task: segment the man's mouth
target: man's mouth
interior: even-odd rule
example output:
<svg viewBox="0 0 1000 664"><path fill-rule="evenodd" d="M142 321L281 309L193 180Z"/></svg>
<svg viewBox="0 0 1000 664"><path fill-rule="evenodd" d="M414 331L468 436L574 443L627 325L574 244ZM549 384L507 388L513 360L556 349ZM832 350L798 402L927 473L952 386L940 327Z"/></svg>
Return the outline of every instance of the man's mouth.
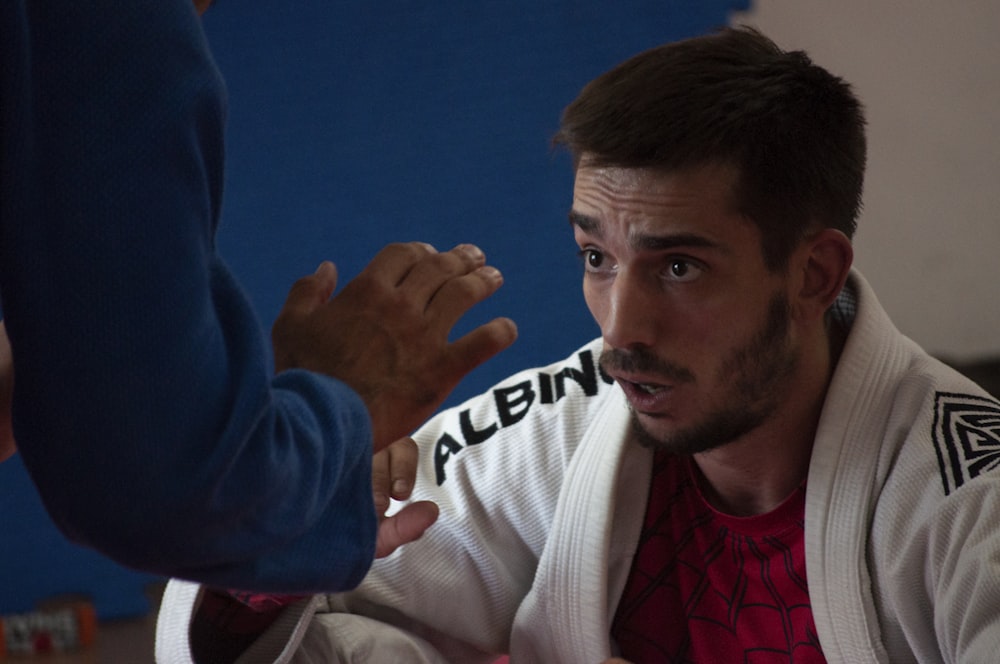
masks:
<svg viewBox="0 0 1000 664"><path fill-rule="evenodd" d="M616 378L633 405L644 408L657 409L667 395L671 390L673 386L669 384L631 380L620 376Z"/></svg>
<svg viewBox="0 0 1000 664"><path fill-rule="evenodd" d="M666 390L667 388L662 385L650 383L633 383L629 382L639 390L647 394L654 395Z"/></svg>
<svg viewBox="0 0 1000 664"><path fill-rule="evenodd" d="M685 367L659 358L646 349L638 349L627 351L612 349L606 349L601 353L600 362L603 370L624 385L634 386L634 390L647 394L655 394L669 389L673 386L694 382L694 375ZM649 381L650 379L664 379L664 383Z"/></svg>

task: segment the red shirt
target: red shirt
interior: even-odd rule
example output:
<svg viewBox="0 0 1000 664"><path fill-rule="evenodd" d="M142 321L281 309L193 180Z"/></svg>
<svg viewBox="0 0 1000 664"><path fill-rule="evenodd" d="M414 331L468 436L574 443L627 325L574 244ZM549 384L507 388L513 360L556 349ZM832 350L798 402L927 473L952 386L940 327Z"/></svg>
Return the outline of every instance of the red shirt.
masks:
<svg viewBox="0 0 1000 664"><path fill-rule="evenodd" d="M640 544L612 626L612 636L621 649L621 656L637 664L652 662L687 662L760 664L776 662L825 663L814 624L805 573L804 544L804 485L770 513L749 517L736 517L715 511L700 494L690 459L657 452Z"/></svg>

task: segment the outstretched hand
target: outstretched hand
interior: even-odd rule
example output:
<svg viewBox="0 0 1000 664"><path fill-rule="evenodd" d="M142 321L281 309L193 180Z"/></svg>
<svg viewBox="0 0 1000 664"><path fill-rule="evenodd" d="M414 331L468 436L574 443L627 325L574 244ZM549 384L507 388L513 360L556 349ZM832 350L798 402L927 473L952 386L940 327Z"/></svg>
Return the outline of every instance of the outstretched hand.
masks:
<svg viewBox="0 0 1000 664"><path fill-rule="evenodd" d="M390 504L390 499L405 500L409 498L413 487L418 461L418 449L412 438L404 437L394 442L373 457L373 489L375 506L379 521L375 558L381 558L389 555L398 547L418 539L438 518L438 506L430 501L418 501L407 505L394 515L385 516Z"/></svg>
<svg viewBox="0 0 1000 664"><path fill-rule="evenodd" d="M484 254L474 245L461 245L447 252L438 252L427 244L415 243L389 245L379 253L365 269L333 298L338 273L332 263L323 263L315 274L295 282L272 330L276 369L303 368L334 376L352 387L364 399L373 423L375 452L408 433L429 417L467 373L514 342L517 334L513 321L501 317L479 327L454 342L447 341L452 327L468 309L492 295L503 283L501 272L485 264Z"/></svg>

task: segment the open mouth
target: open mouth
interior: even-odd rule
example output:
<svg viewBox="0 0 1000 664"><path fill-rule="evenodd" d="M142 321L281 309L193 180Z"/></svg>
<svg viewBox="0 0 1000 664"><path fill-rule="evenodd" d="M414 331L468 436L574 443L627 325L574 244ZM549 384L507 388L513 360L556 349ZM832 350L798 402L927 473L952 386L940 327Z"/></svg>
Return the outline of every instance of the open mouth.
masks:
<svg viewBox="0 0 1000 664"><path fill-rule="evenodd" d="M669 386L663 384L644 382L637 382L624 379L619 379L627 391L637 395L648 395L653 396L661 394L669 390Z"/></svg>

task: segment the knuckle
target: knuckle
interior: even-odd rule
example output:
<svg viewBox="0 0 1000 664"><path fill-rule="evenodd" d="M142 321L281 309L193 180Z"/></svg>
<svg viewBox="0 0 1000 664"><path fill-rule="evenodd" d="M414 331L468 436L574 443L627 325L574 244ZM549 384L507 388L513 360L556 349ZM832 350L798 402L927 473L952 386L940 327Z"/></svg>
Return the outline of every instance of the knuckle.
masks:
<svg viewBox="0 0 1000 664"><path fill-rule="evenodd" d="M476 268L478 264L477 260L464 245L448 251L437 253L427 259L432 261L436 269L448 274L465 274L470 272Z"/></svg>
<svg viewBox="0 0 1000 664"><path fill-rule="evenodd" d="M464 301L476 301L480 299L484 296L486 289L486 284L474 274L453 279L446 285L447 293L449 298Z"/></svg>
<svg viewBox="0 0 1000 664"><path fill-rule="evenodd" d="M423 242L398 242L387 245L384 251L400 257L415 261L430 253L430 246L424 243Z"/></svg>

